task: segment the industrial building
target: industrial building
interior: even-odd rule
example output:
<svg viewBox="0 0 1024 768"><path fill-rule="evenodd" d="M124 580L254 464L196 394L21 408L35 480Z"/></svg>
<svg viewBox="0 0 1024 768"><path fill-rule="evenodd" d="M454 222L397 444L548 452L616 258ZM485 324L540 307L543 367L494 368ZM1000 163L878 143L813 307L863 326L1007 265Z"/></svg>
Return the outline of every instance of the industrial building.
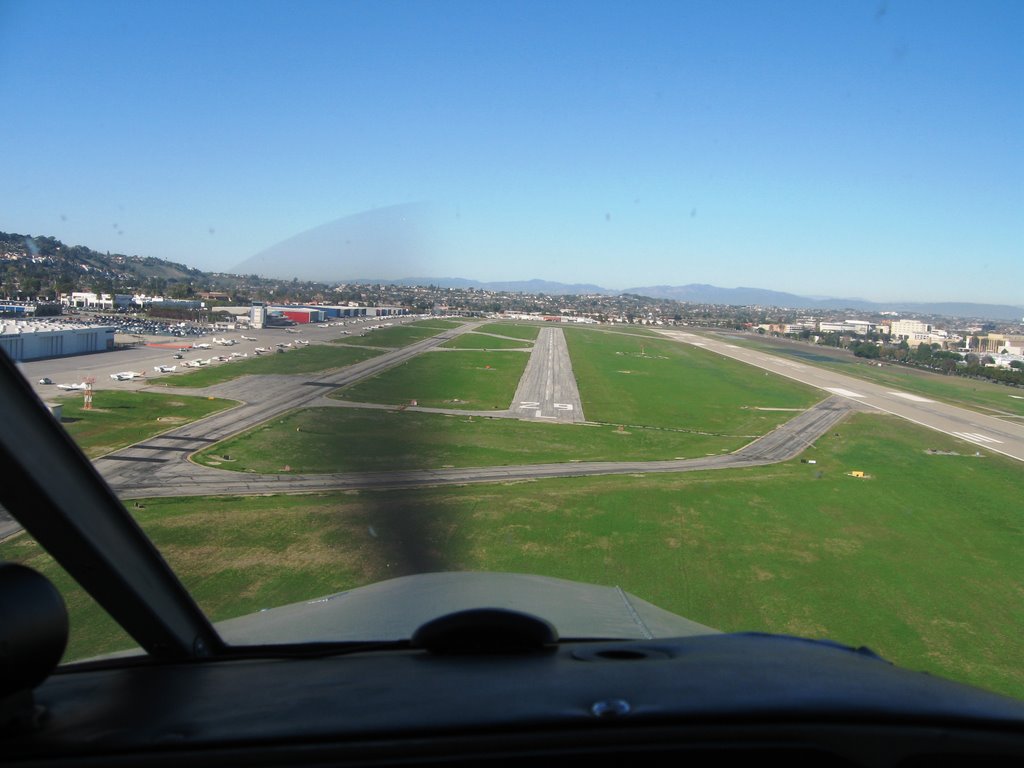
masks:
<svg viewBox="0 0 1024 768"><path fill-rule="evenodd" d="M291 321L298 324L320 323L326 320L326 313L321 309L314 309L303 306L289 306L272 306L268 308L268 312L273 315L278 315Z"/></svg>
<svg viewBox="0 0 1024 768"><path fill-rule="evenodd" d="M111 326L90 325L35 319L31 320L0 320L0 346L12 360L21 361L67 356L113 350L115 329Z"/></svg>
<svg viewBox="0 0 1024 768"><path fill-rule="evenodd" d="M372 306L304 304L302 305L269 305L264 308L266 313L276 315L298 324L320 323L334 318L345 318L388 317L408 314L407 308L392 306Z"/></svg>

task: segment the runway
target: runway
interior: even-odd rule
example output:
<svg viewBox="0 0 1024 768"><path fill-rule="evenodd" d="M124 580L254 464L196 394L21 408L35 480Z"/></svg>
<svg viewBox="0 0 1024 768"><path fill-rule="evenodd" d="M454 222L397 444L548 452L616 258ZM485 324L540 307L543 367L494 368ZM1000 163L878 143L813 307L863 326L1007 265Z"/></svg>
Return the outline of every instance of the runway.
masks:
<svg viewBox="0 0 1024 768"><path fill-rule="evenodd" d="M563 332L561 328L546 327L541 329L509 410L523 420L541 420L572 423L585 421L582 405Z"/></svg>
<svg viewBox="0 0 1024 768"><path fill-rule="evenodd" d="M287 474L259 475L200 466L186 460L192 452L251 428L286 411L319 403L328 391L374 375L476 327L468 323L412 345L328 374L306 378L287 375L247 376L200 390L201 394L241 400L244 404L167 432L93 462L121 498L299 493L334 490L452 485L618 474L668 473L765 465L792 459L852 411L879 407L879 403L911 410L951 412L959 429L981 430L993 440L1018 427L958 409L893 392L836 374L691 334L666 332L670 336L834 392L832 396L732 454L663 461L574 462L492 467L401 470L385 472L302 475ZM537 418L536 410L566 421L584 419L561 328L543 328L512 406L524 401L541 403L526 418ZM570 400L574 409L557 409L553 405ZM508 415L522 417L524 407L510 409Z"/></svg>
<svg viewBox="0 0 1024 768"><path fill-rule="evenodd" d="M1024 462L1024 424L1011 422L914 394L900 391L818 367L728 343L708 336L673 330L664 330L658 332L671 339L699 347L821 389L831 394L859 403L864 407L895 415L922 426L951 435L970 444Z"/></svg>

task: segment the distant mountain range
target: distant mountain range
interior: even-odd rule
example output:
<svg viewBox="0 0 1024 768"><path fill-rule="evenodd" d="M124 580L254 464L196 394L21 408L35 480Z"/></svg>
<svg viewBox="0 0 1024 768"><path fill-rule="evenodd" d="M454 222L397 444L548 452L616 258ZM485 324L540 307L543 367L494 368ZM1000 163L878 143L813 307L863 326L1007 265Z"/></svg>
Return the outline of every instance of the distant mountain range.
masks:
<svg viewBox="0 0 1024 768"><path fill-rule="evenodd" d="M889 311L1008 321L1020 321L1024 316L1024 307L1019 306L962 302L914 302L908 301L874 302L858 298L820 298L800 296L791 293L748 287L726 288L704 284L644 286L617 291L590 284L568 284L537 279L522 281L499 281L489 282L460 278L415 277L396 279L381 279L359 278L344 281L353 284L390 284L408 286L423 286L432 285L444 288L473 288L501 292L544 293L550 295L579 295L590 294L615 295L630 294L652 298L702 304L778 307L798 309L823 309L871 312Z"/></svg>
<svg viewBox="0 0 1024 768"><path fill-rule="evenodd" d="M521 281L500 281L484 282L463 278L412 277L397 279L374 279L354 278L343 282L353 284L378 284L408 286L436 286L440 288L448 288L467 289L472 288L500 292L558 295L586 295L590 294L617 295L621 292L611 290L592 284L567 284L537 279Z"/></svg>
<svg viewBox="0 0 1024 768"><path fill-rule="evenodd" d="M484 282L463 278L420 277L397 279L358 279L345 277L354 273L371 273L385 264L392 273L412 273L419 265L437 263L433 208L424 203L404 203L352 214L302 232L270 247L235 266L231 271L235 274L326 282L437 286L444 288L477 288L494 291L557 295L601 294L606 295L634 294L652 298L704 304L786 307L796 309L823 309L871 312L890 311L1000 320L1020 321L1024 314L1024 307L1017 306L951 302L873 302L862 299L806 297L784 292L745 287L723 288L704 284L644 286L618 291L591 284L567 284L542 280Z"/></svg>
<svg viewBox="0 0 1024 768"><path fill-rule="evenodd" d="M1024 314L1024 307L1019 306L965 302L915 302L907 301L875 302L857 298L810 298L789 293L748 287L726 288L700 284L692 284L683 286L654 286L631 288L621 292L657 298L664 298L687 302L716 304L770 306L809 309L855 310L870 312L891 311L964 317L1020 321Z"/></svg>

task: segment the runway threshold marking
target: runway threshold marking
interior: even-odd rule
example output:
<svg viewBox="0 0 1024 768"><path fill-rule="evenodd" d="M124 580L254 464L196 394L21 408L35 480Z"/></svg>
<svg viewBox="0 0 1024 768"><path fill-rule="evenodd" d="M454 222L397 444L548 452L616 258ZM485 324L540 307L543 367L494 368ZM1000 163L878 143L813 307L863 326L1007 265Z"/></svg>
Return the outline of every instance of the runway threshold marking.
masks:
<svg viewBox="0 0 1024 768"><path fill-rule="evenodd" d="M930 399L918 396L913 394L902 392L890 391L888 394L911 401L921 403L932 403L936 401Z"/></svg>
<svg viewBox="0 0 1024 768"><path fill-rule="evenodd" d="M998 444L1002 444L1003 441L978 433L952 432L953 435L965 440L978 444L989 444L993 443Z"/></svg>
<svg viewBox="0 0 1024 768"><path fill-rule="evenodd" d="M855 398L861 398L866 397L862 394L858 393L838 387L825 387L826 391L832 392L834 394L846 397Z"/></svg>

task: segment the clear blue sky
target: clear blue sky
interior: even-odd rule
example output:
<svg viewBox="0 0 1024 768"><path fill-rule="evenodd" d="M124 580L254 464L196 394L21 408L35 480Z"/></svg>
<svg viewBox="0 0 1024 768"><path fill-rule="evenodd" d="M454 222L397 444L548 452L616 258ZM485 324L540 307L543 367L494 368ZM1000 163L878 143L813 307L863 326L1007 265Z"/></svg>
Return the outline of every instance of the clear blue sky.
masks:
<svg viewBox="0 0 1024 768"><path fill-rule="evenodd" d="M225 270L281 240L349 214L402 203L429 202L432 232L415 263L351 263L351 277L458 276L487 280L539 278L622 287L699 282L881 300L964 300L1024 304L1024 2L901 1L605 2L65 2L0 0L0 145L5 173L0 196L0 230L55 236L67 242Z"/></svg>

